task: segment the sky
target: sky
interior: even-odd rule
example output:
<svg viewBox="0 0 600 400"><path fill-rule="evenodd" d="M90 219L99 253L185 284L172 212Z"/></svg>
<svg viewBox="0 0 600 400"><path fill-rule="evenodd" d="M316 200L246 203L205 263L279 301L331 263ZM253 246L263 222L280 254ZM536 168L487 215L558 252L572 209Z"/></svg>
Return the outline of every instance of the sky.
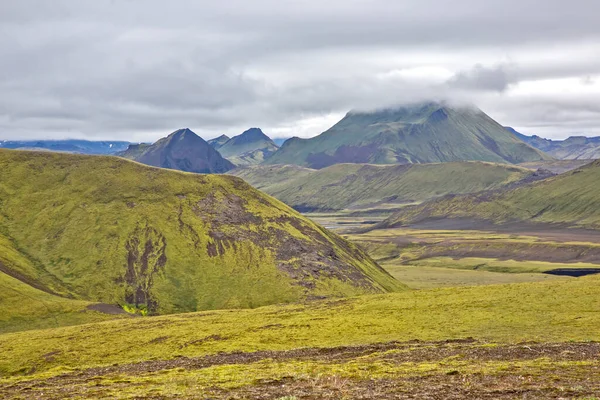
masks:
<svg viewBox="0 0 600 400"><path fill-rule="evenodd" d="M370 110L427 100L449 100L476 105L501 124L511 126L524 133L557 139L575 135L600 136L600 3L596 0L327 0L252 0L205 1L201 0L21 0L0 2L0 140L17 139L81 138L153 141L181 127L189 127L204 138L238 134L250 127L261 127L270 137L312 137L326 130L351 110Z"/></svg>

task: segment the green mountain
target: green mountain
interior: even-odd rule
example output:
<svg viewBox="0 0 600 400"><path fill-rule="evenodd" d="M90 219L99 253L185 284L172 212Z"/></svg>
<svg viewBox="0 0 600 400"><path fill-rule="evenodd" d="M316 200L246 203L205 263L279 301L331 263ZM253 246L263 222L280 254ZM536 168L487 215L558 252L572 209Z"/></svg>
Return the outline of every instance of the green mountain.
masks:
<svg viewBox="0 0 600 400"><path fill-rule="evenodd" d="M269 164L294 164L315 168L322 168L339 163L360 163L389 164L426 163L473 160L506 163L514 163L550 159L550 157L522 142L479 109L454 107L438 103L425 103L410 106L373 112L350 112L334 126L320 135L310 139L293 138L286 141L278 151L264 163Z"/></svg>
<svg viewBox="0 0 600 400"><path fill-rule="evenodd" d="M207 143L217 150L225 144L230 138L226 135L222 135L216 138L208 140Z"/></svg>
<svg viewBox="0 0 600 400"><path fill-rule="evenodd" d="M255 307L267 304L296 301L317 296L341 296L397 290L404 288L357 247L310 221L282 203L256 190L237 177L222 175L200 175L149 167L115 157L92 156L0 150L0 234L12 247L0 252L4 273L44 292L63 297L110 304L126 304L155 313L167 313L205 309Z"/></svg>
<svg viewBox="0 0 600 400"><path fill-rule="evenodd" d="M572 136L564 140L554 140L542 138L536 135L530 136L524 135L509 127L505 127L509 132L513 133L516 137L534 147L545 152L553 157L562 160L587 160L600 159L600 137Z"/></svg>
<svg viewBox="0 0 600 400"><path fill-rule="evenodd" d="M549 223L572 227L600 228L600 185L600 161L595 161L580 168L536 182L524 185L508 190L490 191L466 195L448 196L412 207L408 207L391 216L381 226L393 226L408 225L430 221L434 225L438 221L442 227L453 220L458 220L475 226L483 222L499 224L515 223Z"/></svg>
<svg viewBox="0 0 600 400"><path fill-rule="evenodd" d="M305 211L315 211L338 210L352 208L365 208L386 203L408 203L419 202L450 193L467 193L496 188L530 177L534 172L528 169L510 165L481 162L454 162L450 163L390 165L349 164L339 164L318 170L293 165L254 166L229 172L242 178L255 187L275 197L298 210Z"/></svg>
<svg viewBox="0 0 600 400"><path fill-rule="evenodd" d="M221 155L229 160L233 163L238 166L252 165L261 163L267 159L280 148L266 135L258 128L252 128L239 135L231 138L219 147L216 147ZM212 145L215 146L216 142Z"/></svg>
<svg viewBox="0 0 600 400"><path fill-rule="evenodd" d="M147 165L189 172L202 173L223 173L233 168L233 164L224 158L212 147L200 137L187 128L178 130L150 145L143 144L135 146L131 146L124 152L118 154L119 156L140 162Z"/></svg>

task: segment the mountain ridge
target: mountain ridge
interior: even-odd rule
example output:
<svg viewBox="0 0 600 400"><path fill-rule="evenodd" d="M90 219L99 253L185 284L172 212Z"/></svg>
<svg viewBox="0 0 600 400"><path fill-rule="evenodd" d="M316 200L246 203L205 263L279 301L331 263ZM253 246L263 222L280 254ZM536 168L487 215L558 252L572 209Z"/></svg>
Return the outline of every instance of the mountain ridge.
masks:
<svg viewBox="0 0 600 400"><path fill-rule="evenodd" d="M510 127L505 127L508 131L512 133L520 139L534 147L545 152L558 159L563 160L589 160L600 159L600 137L571 136L563 140L558 140L546 139L536 135L528 136L521 133Z"/></svg>
<svg viewBox="0 0 600 400"><path fill-rule="evenodd" d="M450 195L426 202L420 205L407 207L391 216L378 227L404 226L444 220L445 225L453 221L465 221L465 225L484 226L484 222L498 225L530 223L551 224L563 227L572 227L596 229L600 228L600 209L596 206L600 200L600 190L597 185L600 175L600 161L596 160L579 168L535 182L504 190L486 191L472 194Z"/></svg>

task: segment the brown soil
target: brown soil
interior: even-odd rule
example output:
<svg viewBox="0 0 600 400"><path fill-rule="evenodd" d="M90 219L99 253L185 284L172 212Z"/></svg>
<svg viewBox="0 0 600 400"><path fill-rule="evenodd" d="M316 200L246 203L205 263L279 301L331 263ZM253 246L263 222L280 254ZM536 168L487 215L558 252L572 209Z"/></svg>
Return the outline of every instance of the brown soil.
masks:
<svg viewBox="0 0 600 400"><path fill-rule="evenodd" d="M518 398L533 399L586 397L600 393L600 343L527 343L491 346L470 339L441 342L396 342L350 347L300 349L288 351L264 351L249 353L224 353L198 358L181 358L89 369L79 372L66 374L45 380L36 380L0 385L0 398L60 399L67 397L102 397L102 391L107 389L106 385L94 385L100 378L120 378L111 383L115 389L127 382L126 376L136 376L172 369L197 370L217 365L234 364L248 364L267 360L277 362L309 360L332 364L346 363L365 356L392 364L439 362L450 359L475 363L502 361L517 361L541 359L555 361L586 361L588 364L571 364L567 367L557 364L555 368L535 374L508 364L506 370L491 374L467 373L451 370L443 372L425 372L417 376L413 374L399 375L392 378L360 380L335 376L303 377L289 377L271 380L258 380L255 384L231 390L211 388L191 398L234 399L275 399L285 396L294 396L299 399L414 399L419 398L442 399L507 399ZM137 398L182 398L147 395L142 395Z"/></svg>

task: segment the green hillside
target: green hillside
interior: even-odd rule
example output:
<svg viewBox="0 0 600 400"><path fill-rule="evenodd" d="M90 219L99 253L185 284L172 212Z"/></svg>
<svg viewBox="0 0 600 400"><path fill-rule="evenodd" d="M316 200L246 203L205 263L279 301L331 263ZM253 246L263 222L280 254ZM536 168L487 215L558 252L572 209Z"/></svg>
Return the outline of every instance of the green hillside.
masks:
<svg viewBox="0 0 600 400"><path fill-rule="evenodd" d="M578 227L600 228L600 185L600 160L563 174L506 191L488 192L457 196L449 196L417 206L407 208L397 213L384 222L382 226L394 226L439 219L449 220L454 219L463 219L494 222L498 224L516 222L551 223Z"/></svg>
<svg viewBox="0 0 600 400"><path fill-rule="evenodd" d="M317 225L278 201L254 189L239 178L221 175L198 175L149 167L116 157L86 156L1 150L0 158L0 234L11 245L3 247L0 256L9 274L30 285L47 292L76 299L113 304L129 304L152 313L169 313L206 309L252 307L268 304L295 301L316 296L341 296L397 290L404 288L355 246Z"/></svg>
<svg viewBox="0 0 600 400"><path fill-rule="evenodd" d="M272 195L287 204L299 210L338 210L350 208L362 208L383 203L406 203L419 202L450 193L469 193L489 189L495 189L528 177L533 173L531 170L515 166L482 162L454 162L450 163L397 165L339 164L318 170L289 165L257 166L234 170L230 173L242 178L255 187Z"/></svg>
<svg viewBox="0 0 600 400"><path fill-rule="evenodd" d="M310 139L291 138L272 156L264 163L271 164L293 164L315 168L321 168L340 163L406 164L411 163L428 163L472 160L505 163L514 163L550 159L550 157L520 140L480 110L472 108L454 107L438 103L423 103L410 106L373 112L350 112L334 126L320 135Z"/></svg>
<svg viewBox="0 0 600 400"><path fill-rule="evenodd" d="M33 329L50 328L69 325L75 325L123 317L123 314L117 315L101 312L106 306L96 305L91 302L64 298L47 293L26 284L19 280L4 273L0 272L0 320L0 333ZM111 309L110 312L116 312L116 309Z"/></svg>

